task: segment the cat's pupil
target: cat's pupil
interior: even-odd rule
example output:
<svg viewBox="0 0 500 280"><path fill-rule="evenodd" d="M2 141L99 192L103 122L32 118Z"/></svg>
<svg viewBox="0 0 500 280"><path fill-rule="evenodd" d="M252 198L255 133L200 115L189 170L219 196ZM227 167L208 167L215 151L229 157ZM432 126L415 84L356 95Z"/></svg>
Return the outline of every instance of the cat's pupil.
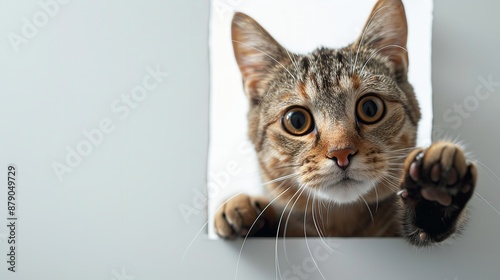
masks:
<svg viewBox="0 0 500 280"><path fill-rule="evenodd" d="M371 118L375 116L377 114L378 108L377 104L372 100L367 100L362 106L363 111L366 116Z"/></svg>
<svg viewBox="0 0 500 280"><path fill-rule="evenodd" d="M294 128L297 129L301 129L304 125L306 123L306 119L303 113L299 112L293 112L291 116L290 117L290 121Z"/></svg>

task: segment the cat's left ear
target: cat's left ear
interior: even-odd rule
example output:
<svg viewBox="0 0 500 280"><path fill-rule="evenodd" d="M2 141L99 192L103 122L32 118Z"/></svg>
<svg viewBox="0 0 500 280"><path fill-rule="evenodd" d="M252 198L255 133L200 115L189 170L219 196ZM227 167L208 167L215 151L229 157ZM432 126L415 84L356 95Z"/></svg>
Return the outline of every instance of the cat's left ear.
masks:
<svg viewBox="0 0 500 280"><path fill-rule="evenodd" d="M387 56L393 64L397 71L404 71L405 74L408 69L408 54L406 49L407 41L407 23L405 11L403 4L400 0L379 0L374 7L360 37L353 46L356 50L360 46L370 46L376 50L378 54Z"/></svg>

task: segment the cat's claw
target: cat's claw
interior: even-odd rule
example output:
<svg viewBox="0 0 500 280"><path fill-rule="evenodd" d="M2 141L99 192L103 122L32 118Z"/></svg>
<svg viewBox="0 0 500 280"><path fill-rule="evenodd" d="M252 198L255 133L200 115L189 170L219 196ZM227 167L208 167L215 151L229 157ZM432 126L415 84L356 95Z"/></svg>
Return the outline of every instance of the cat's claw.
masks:
<svg viewBox="0 0 500 280"><path fill-rule="evenodd" d="M397 192L397 195L401 197L402 198L407 198L408 196L408 191L406 190L401 190Z"/></svg>
<svg viewBox="0 0 500 280"><path fill-rule="evenodd" d="M425 241L427 238L427 234L425 232L421 232L419 235L419 237L421 241Z"/></svg>

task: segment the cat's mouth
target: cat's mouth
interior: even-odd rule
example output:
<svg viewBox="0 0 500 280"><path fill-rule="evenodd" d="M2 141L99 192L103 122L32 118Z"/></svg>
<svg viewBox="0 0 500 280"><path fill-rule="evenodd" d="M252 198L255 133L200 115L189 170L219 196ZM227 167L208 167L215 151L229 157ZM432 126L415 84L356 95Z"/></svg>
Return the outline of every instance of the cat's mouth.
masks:
<svg viewBox="0 0 500 280"><path fill-rule="evenodd" d="M361 184L364 182L348 177L349 176L345 176L333 184L333 187L349 187L355 185Z"/></svg>
<svg viewBox="0 0 500 280"><path fill-rule="evenodd" d="M343 204L344 203L351 203L357 201L361 196L365 194L371 190L373 186L373 182L369 181L361 180L353 178L346 175L341 178L335 178L338 180L332 180L326 184L323 184L318 190L320 194L323 198Z"/></svg>

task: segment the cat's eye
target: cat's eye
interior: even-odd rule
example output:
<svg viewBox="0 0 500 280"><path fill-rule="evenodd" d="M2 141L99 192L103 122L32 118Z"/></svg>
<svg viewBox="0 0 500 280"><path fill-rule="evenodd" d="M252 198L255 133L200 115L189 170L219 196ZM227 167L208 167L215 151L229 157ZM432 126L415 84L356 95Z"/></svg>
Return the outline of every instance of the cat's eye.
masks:
<svg viewBox="0 0 500 280"><path fill-rule="evenodd" d="M282 118L282 125L285 130L289 133L296 136L301 136L310 133L314 127L314 122L311 113L306 109L302 107L292 107L286 111Z"/></svg>
<svg viewBox="0 0 500 280"><path fill-rule="evenodd" d="M360 99L357 103L356 110L356 114L358 119L361 123L368 124L372 124L377 122L381 120L385 113L385 109L384 102L378 97L374 95L366 95Z"/></svg>

